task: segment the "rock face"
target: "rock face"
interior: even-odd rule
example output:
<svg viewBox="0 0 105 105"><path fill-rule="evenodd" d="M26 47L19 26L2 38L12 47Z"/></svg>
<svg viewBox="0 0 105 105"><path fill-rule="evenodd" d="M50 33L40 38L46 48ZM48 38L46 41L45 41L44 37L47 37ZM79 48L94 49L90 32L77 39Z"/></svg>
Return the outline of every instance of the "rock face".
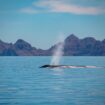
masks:
<svg viewBox="0 0 105 105"><path fill-rule="evenodd" d="M65 39L65 44L64 49L65 55L69 55L80 56L104 56L105 54L105 39L102 41L97 40L92 37L89 37L82 39L77 38L75 35L71 35Z"/></svg>
<svg viewBox="0 0 105 105"><path fill-rule="evenodd" d="M105 39L102 41L97 40L92 37L87 37L83 39L79 39L79 38L72 34L70 35L65 39L64 52L64 56L105 56ZM6 43L0 40L0 56L48 56L52 55L53 51L59 43L54 45L50 48L47 50L38 49L34 47L33 47L27 42L21 39L18 39L15 44L10 43Z"/></svg>
<svg viewBox="0 0 105 105"><path fill-rule="evenodd" d="M65 55L77 55L79 51L80 43L80 42L79 38L72 34L65 39L64 52Z"/></svg>
<svg viewBox="0 0 105 105"><path fill-rule="evenodd" d="M3 56L32 56L36 55L34 56L41 55L43 51L44 54L44 51L39 49L35 49L37 48L31 46L30 44L25 41L21 39L20 39L18 40L17 40L15 44L4 43L3 41L0 41L0 55Z"/></svg>

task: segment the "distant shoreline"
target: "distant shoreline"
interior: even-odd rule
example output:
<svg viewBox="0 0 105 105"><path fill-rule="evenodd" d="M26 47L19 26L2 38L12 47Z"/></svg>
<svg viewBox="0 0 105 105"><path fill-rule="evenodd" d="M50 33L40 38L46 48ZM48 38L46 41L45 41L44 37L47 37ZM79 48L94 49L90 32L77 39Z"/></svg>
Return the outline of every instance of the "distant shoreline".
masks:
<svg viewBox="0 0 105 105"><path fill-rule="evenodd" d="M92 37L88 37L81 39L80 39L74 35L72 34L68 36L64 41L65 42L63 51L64 53L63 57L64 56L105 56L105 39L101 40L103 41L97 40L96 39ZM51 56L53 55L53 51L57 48L55 47L60 43L57 43L49 48L50 49L45 50L36 48L37 47L30 46L32 45L27 42L21 39L18 39L14 44L10 43L7 43L0 40L0 56Z"/></svg>

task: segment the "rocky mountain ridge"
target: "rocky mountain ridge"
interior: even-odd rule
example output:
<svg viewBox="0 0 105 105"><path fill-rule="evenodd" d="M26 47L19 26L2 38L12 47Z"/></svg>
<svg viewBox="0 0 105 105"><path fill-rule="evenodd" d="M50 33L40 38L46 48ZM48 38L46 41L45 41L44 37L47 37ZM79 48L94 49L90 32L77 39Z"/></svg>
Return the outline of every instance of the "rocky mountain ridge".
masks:
<svg viewBox="0 0 105 105"><path fill-rule="evenodd" d="M64 42L65 42L64 47L64 56L105 56L105 38L103 41L97 40L96 39L92 37L88 37L81 39L80 39L76 36L72 34L70 35L66 38ZM41 49L37 49L37 48L32 46L27 42L21 39L19 39L13 44L14 43L10 43L2 42L4 41L0 40L0 56L51 56L53 52L53 51L59 43L58 43L54 45L50 48L46 50Z"/></svg>

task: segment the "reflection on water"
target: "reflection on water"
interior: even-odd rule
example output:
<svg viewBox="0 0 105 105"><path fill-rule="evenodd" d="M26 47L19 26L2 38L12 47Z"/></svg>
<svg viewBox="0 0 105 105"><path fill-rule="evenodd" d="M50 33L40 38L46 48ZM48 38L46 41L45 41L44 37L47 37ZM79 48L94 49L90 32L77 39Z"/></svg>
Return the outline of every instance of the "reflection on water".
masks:
<svg viewBox="0 0 105 105"><path fill-rule="evenodd" d="M39 65L48 64L51 58L49 57L1 57L0 60L0 105L104 105L105 103L105 69L99 68L82 68L72 69L74 68L69 69L69 68L65 69L61 69L55 68L57 69L52 69L46 68L48 69L44 69L38 68L41 66ZM104 66L105 64L105 58L103 57L64 57L64 64L79 65L89 65Z"/></svg>

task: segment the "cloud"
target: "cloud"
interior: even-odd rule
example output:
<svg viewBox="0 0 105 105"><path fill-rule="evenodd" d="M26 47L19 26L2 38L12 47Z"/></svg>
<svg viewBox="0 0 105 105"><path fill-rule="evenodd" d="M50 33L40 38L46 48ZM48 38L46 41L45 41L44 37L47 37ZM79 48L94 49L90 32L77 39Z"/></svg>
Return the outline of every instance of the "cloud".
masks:
<svg viewBox="0 0 105 105"><path fill-rule="evenodd" d="M22 8L20 11L24 13L28 13L32 14L39 13L65 13L80 14L95 15L100 14L104 14L105 12L105 8L101 6L89 6L77 5L75 2L74 4L70 2L66 2L69 0L38 0L37 2L33 2L31 6L31 7L26 8Z"/></svg>

